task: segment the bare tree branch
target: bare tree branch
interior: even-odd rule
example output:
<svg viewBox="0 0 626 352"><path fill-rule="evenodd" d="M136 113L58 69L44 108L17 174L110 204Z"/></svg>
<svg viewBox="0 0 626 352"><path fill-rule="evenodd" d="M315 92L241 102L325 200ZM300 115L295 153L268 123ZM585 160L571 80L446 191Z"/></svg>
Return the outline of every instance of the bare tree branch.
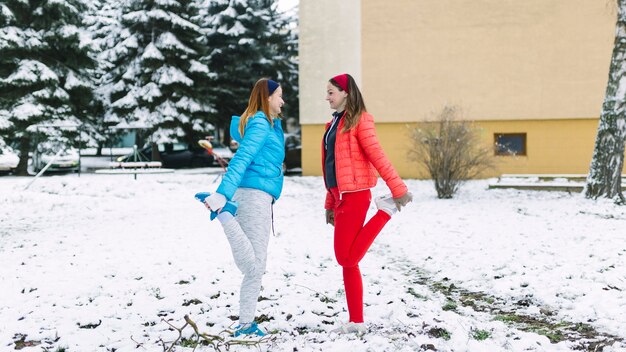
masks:
<svg viewBox="0 0 626 352"><path fill-rule="evenodd" d="M489 169L494 168L495 163L493 147L488 147L481 145L480 134L471 121L458 119L462 111L456 106L445 106L442 111L438 113L434 122L423 121L418 127L410 130L412 145L408 152L409 160L415 161L426 169L432 178L439 198L452 198L460 185L464 181L475 178Z"/></svg>

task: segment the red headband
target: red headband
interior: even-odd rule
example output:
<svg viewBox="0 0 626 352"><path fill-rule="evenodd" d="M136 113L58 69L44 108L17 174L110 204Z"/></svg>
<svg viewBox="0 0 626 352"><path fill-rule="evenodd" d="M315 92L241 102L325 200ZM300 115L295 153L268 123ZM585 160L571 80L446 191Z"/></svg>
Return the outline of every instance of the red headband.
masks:
<svg viewBox="0 0 626 352"><path fill-rule="evenodd" d="M347 93L349 93L348 88L348 75L346 74L341 74L331 78Z"/></svg>

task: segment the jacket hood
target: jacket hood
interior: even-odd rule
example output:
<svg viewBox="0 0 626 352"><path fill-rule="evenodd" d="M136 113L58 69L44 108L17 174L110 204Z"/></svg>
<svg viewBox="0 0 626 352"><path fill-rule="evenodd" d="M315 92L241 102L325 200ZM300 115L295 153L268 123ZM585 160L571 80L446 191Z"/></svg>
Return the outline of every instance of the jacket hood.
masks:
<svg viewBox="0 0 626 352"><path fill-rule="evenodd" d="M242 142L242 137L239 131L239 128L240 116L237 116L233 115L231 120L230 129L230 134L231 138L240 143Z"/></svg>
<svg viewBox="0 0 626 352"><path fill-rule="evenodd" d="M230 132L231 138L240 143L242 142L243 138L239 132L239 128L240 116L233 115L231 119L230 130ZM266 115L261 111L257 111L254 115L253 117L255 118L257 117L266 118ZM276 121L281 119L275 118L274 121L276 124Z"/></svg>

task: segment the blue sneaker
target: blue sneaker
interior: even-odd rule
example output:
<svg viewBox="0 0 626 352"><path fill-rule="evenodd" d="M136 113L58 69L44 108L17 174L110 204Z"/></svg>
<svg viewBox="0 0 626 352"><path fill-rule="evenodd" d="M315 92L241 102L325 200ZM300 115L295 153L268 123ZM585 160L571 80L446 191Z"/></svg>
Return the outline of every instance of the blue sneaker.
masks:
<svg viewBox="0 0 626 352"><path fill-rule="evenodd" d="M225 211L230 213L234 216L235 216L238 208L238 203L233 201L227 201L221 211L223 212ZM200 192L195 194L195 198L199 201L204 204L205 199L212 194L208 192ZM216 216L217 218L218 213L215 211L211 210L210 219L210 220L214 220Z"/></svg>
<svg viewBox="0 0 626 352"><path fill-rule="evenodd" d="M254 335L261 337L265 336L266 334L258 327L257 323L253 322L248 324L238 325L232 335L234 337L239 337L243 335L249 336Z"/></svg>

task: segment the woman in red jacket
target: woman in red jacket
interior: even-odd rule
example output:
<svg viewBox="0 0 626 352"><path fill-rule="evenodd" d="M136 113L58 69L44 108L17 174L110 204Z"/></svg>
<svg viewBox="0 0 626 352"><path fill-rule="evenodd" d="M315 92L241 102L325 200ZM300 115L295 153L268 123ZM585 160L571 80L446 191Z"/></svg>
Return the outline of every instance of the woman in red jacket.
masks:
<svg viewBox="0 0 626 352"><path fill-rule="evenodd" d="M341 74L329 80L326 99L334 111L332 121L327 124L322 145L322 158L325 184L327 191L325 204L326 214L326 222L334 226L334 248L337 261L343 268L343 276L349 314L349 322L332 331L339 333L362 333L366 331L363 321L363 291L361 275L358 265L376 237L395 212L412 200L412 196L385 155L376 136L373 118L367 111L361 94L353 78L347 74ZM384 179L392 194L376 198L375 203L379 211L365 224L366 214L371 202L371 188L377 184L377 172Z"/></svg>

